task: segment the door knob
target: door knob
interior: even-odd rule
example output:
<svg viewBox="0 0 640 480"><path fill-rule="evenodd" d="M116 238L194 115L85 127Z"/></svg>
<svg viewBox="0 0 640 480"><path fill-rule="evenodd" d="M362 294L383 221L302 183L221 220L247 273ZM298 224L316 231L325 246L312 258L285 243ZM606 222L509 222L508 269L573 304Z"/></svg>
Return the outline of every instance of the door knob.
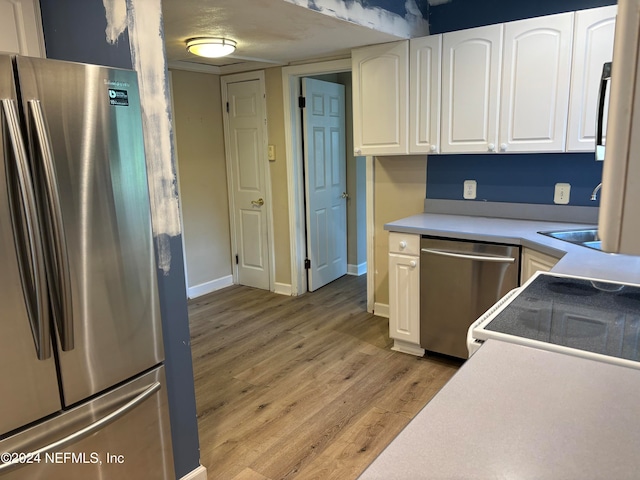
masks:
<svg viewBox="0 0 640 480"><path fill-rule="evenodd" d="M264 200L261 198L260 198L256 201L251 201L251 204L255 206L263 206L264 204Z"/></svg>
<svg viewBox="0 0 640 480"><path fill-rule="evenodd" d="M342 198L347 199L349 198L349 195L345 192L343 192L341 196Z"/></svg>
<svg viewBox="0 0 640 480"><path fill-rule="evenodd" d="M415 268L417 266L417 262L414 260L413 260L409 262L409 264L411 268Z"/></svg>

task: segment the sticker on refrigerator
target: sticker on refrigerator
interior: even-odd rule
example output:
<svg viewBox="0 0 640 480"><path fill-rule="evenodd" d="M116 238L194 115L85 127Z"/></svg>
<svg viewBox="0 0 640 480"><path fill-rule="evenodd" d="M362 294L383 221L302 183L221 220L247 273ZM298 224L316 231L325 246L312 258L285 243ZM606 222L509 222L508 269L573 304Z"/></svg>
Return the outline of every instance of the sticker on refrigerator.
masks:
<svg viewBox="0 0 640 480"><path fill-rule="evenodd" d="M129 106L128 97L128 92L125 90L112 89L108 89L109 101L110 105L119 106Z"/></svg>

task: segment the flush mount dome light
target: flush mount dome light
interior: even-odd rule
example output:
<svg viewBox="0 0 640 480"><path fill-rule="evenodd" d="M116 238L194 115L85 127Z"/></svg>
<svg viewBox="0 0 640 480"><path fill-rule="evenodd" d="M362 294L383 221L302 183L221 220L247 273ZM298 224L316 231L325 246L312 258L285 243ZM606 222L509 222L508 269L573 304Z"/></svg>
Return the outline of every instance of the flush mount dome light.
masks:
<svg viewBox="0 0 640 480"><path fill-rule="evenodd" d="M194 38L187 41L187 51L193 54L204 57L215 58L226 56L234 52L236 48L237 42L224 38L201 37L199 38Z"/></svg>

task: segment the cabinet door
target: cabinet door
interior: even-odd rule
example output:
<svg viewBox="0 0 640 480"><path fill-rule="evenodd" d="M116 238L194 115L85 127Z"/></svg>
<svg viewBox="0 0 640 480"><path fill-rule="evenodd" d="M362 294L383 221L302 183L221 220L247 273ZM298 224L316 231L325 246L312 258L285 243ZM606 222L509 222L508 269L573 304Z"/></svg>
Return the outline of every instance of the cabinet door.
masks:
<svg viewBox="0 0 640 480"><path fill-rule="evenodd" d="M574 40L569 118L567 142L567 151L594 151L597 114L597 106L603 63L612 61L614 36L617 5L579 11L575 13ZM607 94L604 121L606 126L608 99Z"/></svg>
<svg viewBox="0 0 640 480"><path fill-rule="evenodd" d="M38 0L0 0L0 51L2 52L18 54L35 57L44 57L44 46L39 4Z"/></svg>
<svg viewBox="0 0 640 480"><path fill-rule="evenodd" d="M522 253L521 270L521 275L520 284L523 284L538 271L550 271L560 259L528 248L524 248Z"/></svg>
<svg viewBox="0 0 640 480"><path fill-rule="evenodd" d="M500 150L511 152L563 152L565 147L570 81L573 20L573 12L505 23L502 75L501 111L500 120Z"/></svg>
<svg viewBox="0 0 640 480"><path fill-rule="evenodd" d="M409 53L408 40L356 49L352 51L354 153L362 155L408 154L408 95Z"/></svg>
<svg viewBox="0 0 640 480"><path fill-rule="evenodd" d="M409 44L410 54L410 86L409 147L410 153L439 153L440 125L441 82L441 57L442 35L435 35L411 39Z"/></svg>
<svg viewBox="0 0 640 480"><path fill-rule="evenodd" d="M497 138L499 79L503 29L501 24L443 34L442 82L442 118L441 153L457 153L472 152L479 153L495 151Z"/></svg>
<svg viewBox="0 0 640 480"><path fill-rule="evenodd" d="M419 344L420 338L419 330L420 318L419 312L420 298L419 288L420 278L419 270L420 258L416 256L412 256L389 253L389 319L390 337L410 343Z"/></svg>

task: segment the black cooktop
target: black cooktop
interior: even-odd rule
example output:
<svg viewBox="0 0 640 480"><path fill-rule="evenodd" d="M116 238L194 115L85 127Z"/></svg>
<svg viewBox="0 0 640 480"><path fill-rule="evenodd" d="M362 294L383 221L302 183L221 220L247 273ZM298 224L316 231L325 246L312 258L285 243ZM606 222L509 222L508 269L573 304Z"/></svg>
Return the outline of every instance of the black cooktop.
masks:
<svg viewBox="0 0 640 480"><path fill-rule="evenodd" d="M504 309L484 328L489 330L587 351L636 361L640 360L640 286L635 286L577 278L555 276L551 274L540 274L516 296L510 304Z"/></svg>

